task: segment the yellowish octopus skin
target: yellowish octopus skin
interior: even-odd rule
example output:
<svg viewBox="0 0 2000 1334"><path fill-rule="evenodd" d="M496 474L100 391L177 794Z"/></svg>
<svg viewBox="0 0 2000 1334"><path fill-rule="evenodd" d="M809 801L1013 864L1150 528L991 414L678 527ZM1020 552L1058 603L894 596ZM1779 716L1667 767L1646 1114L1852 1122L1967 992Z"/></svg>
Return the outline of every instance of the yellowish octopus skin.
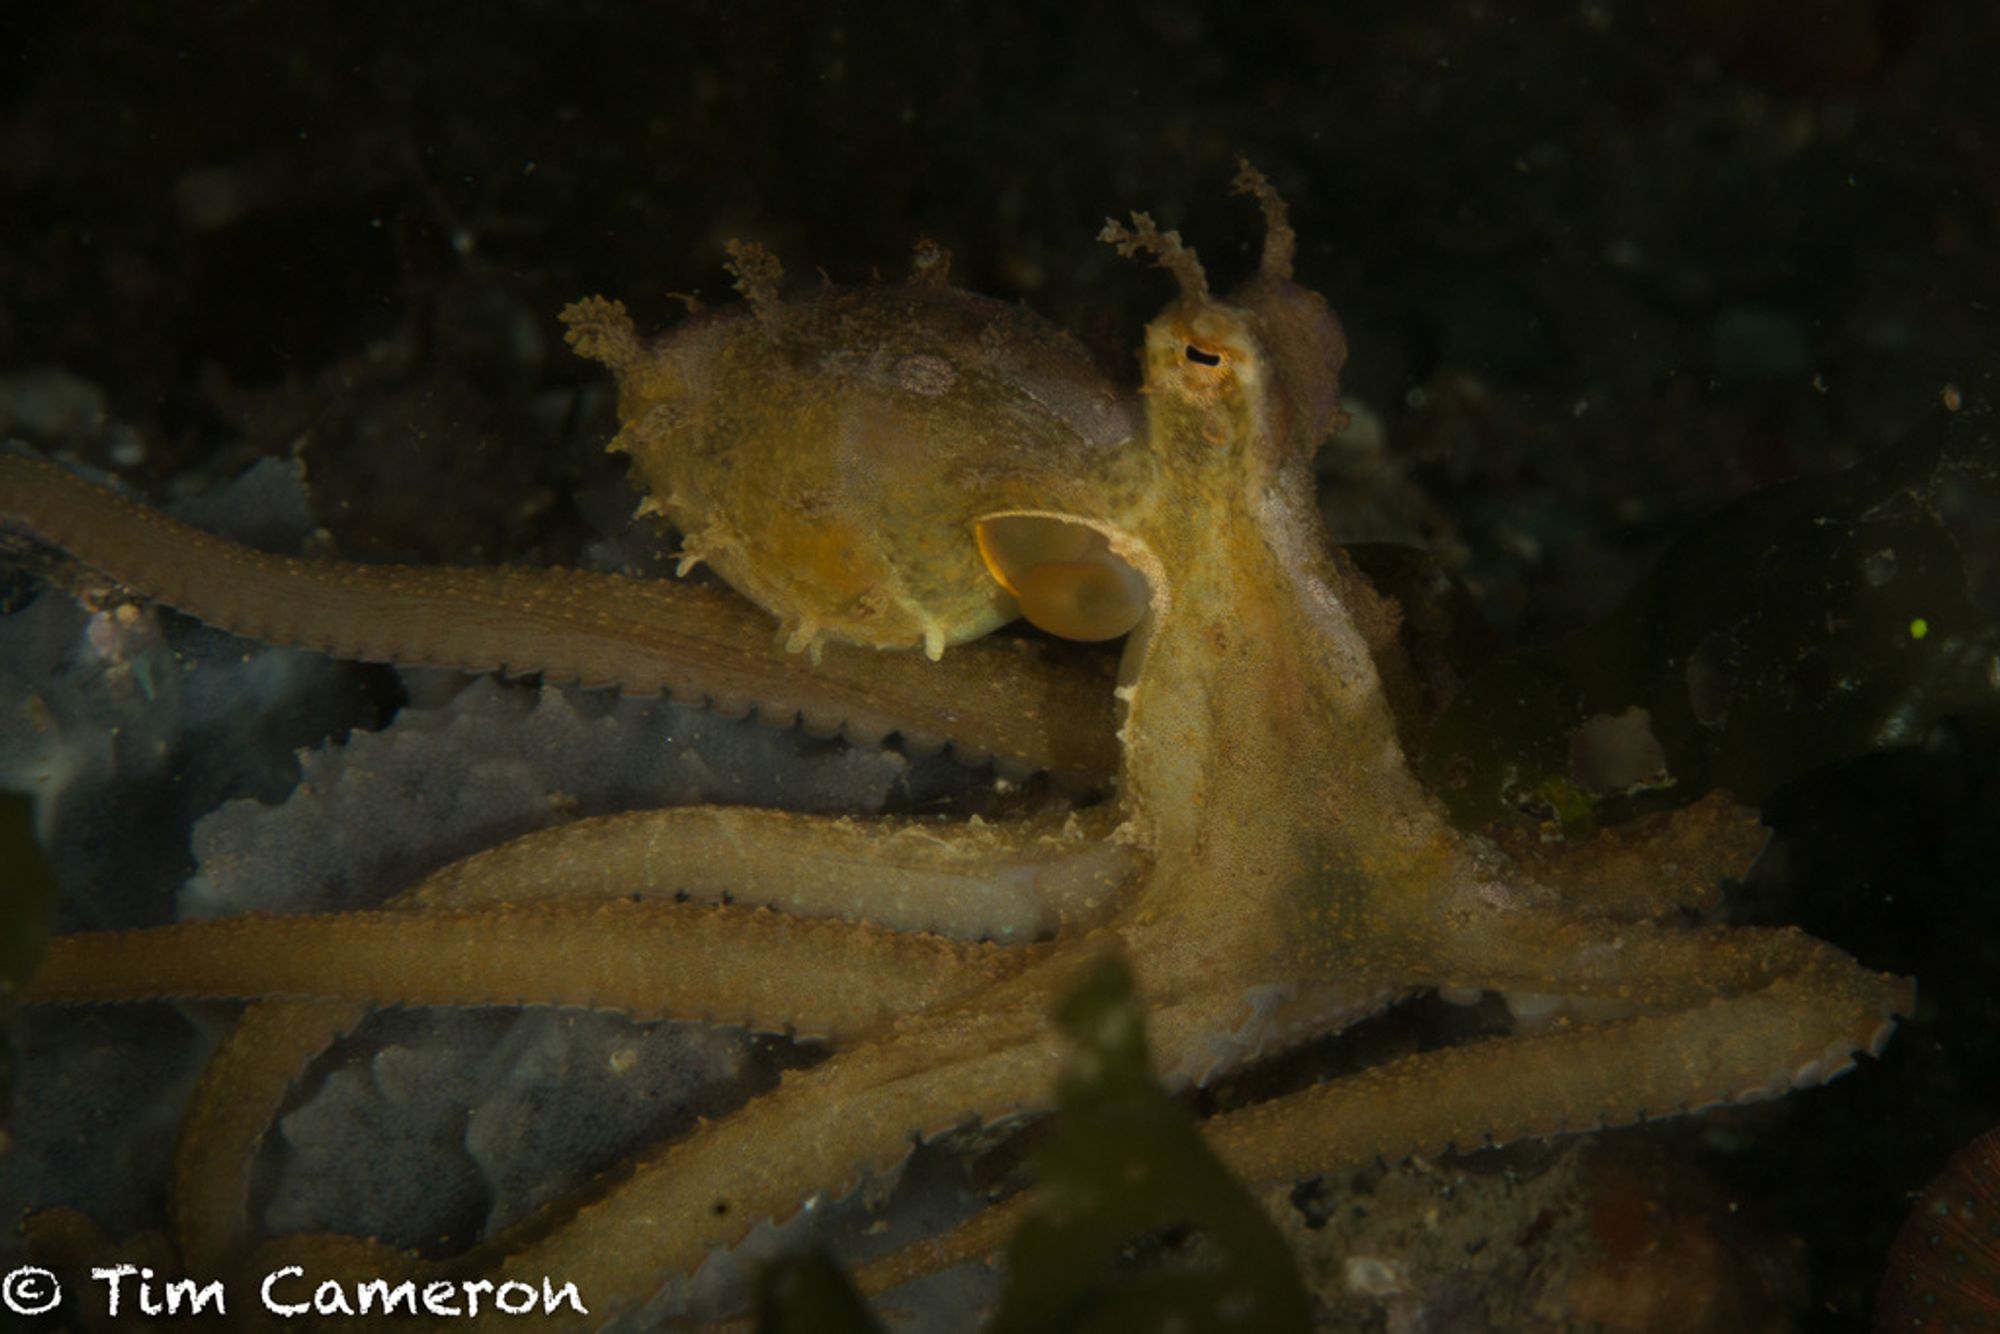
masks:
<svg viewBox="0 0 2000 1334"><path fill-rule="evenodd" d="M447 869L378 914L179 926L60 942L30 998L50 1003L192 993L257 999L198 1092L187 1130L174 1212L184 1257L207 1268L248 1262L247 1163L295 1071L373 1003L478 1003L497 994L834 1034L838 1052L737 1112L655 1152L616 1183L457 1264L493 1274L576 1281L600 1314L630 1307L755 1224L902 1159L918 1136L1045 1107L1060 1053L1049 1010L1106 949L1127 955L1151 1015L1160 1067L1178 1082L1211 1076L1428 987L1488 988L1614 1001L1626 1017L1407 1057L1330 1084L1209 1120L1206 1131L1225 1159L1251 1180L1280 1181L1370 1159L1597 1128L1779 1094L1833 1077L1884 1042L1911 988L1795 930L1665 927L1677 895L1626 893L1616 909L1581 905L1452 826L1409 772L1368 641L1382 608L1327 552L1306 461L1335 418L1344 339L1321 299L1291 281L1292 235L1276 195L1247 167L1238 184L1264 207L1269 231L1260 273L1228 300L1212 297L1194 254L1141 215L1106 237L1169 268L1182 292L1146 330L1142 395L1112 402L1052 334L981 330L994 309L925 278L900 291L779 302L773 265L751 250L737 256L751 304L645 349L612 302L582 302L569 313L573 340L620 372L625 447L704 556L766 604L800 647L826 639L823 660L790 659L781 708L838 711L850 682L837 639L940 647L981 631L1006 605L975 556L980 523L1026 513L1082 525L1143 581L1147 600L1120 667L1115 796L1074 816L1012 826L849 822L696 808L557 827ZM451 636L473 622L463 665L562 670L589 680L756 699L766 686L734 683L730 666L771 632L705 627L689 668L645 666L650 645L675 654L671 592L520 574L499 594L485 571L365 572L241 554L34 463L0 458L5 515L121 581L231 629L395 660L451 661ZM807 468L770 495L672 453L848 449L831 474ZM1017 1203L867 1275L873 1285L990 1248ZM864 663L913 661L963 699L990 698L989 663L968 644L938 661L861 649ZM268 1242L256 1265L278 1256L417 1265L356 1244L297 1238ZM381 600L430 626L420 652L396 632L365 646L354 629ZM789 528L802 486L847 520L831 548ZM839 867L801 899L780 893L803 862ZM637 612L608 619L567 599L593 588ZM541 931L566 942L546 969L517 943ZM424 975L436 941L464 961L451 979ZM1005 908L977 907L980 884L1012 877ZM726 415L769 374L772 408ZM926 454L897 434L914 423L943 424ZM694 902L606 904L619 896L670 896L693 880ZM1037 728L1077 729L1084 713L1043 710ZM563 645L594 633L608 649L595 658ZM791 950L792 969L763 966L766 948ZM761 550L785 551L783 568L755 568ZM975 415L997 393L998 427Z"/></svg>
<svg viewBox="0 0 2000 1334"><path fill-rule="evenodd" d="M791 649L817 647L823 637L873 648L923 647L931 659L1016 617L1012 599L986 573L969 535L965 504L1014 478L1043 478L1058 459L1088 467L1128 459L1141 423L1134 402L1108 385L1077 344L1018 307L945 286L947 261L926 246L909 282L856 289L829 287L795 301L780 299L777 261L753 246L732 247L748 306L697 314L652 348L642 347L621 305L595 297L564 313L573 346L618 371L623 429L609 448L630 455L644 513L661 512L684 534L682 567L706 560L741 593L780 617Z"/></svg>

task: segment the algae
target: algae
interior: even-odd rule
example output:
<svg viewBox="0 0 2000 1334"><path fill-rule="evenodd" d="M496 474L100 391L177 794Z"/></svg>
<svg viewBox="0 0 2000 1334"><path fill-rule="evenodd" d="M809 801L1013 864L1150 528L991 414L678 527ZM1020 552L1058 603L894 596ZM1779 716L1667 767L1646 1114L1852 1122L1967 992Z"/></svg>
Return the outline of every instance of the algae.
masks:
<svg viewBox="0 0 2000 1334"><path fill-rule="evenodd" d="M839 1265L821 1251L811 1251L777 1259L760 1271L756 1286L756 1334L873 1334L881 1328Z"/></svg>
<svg viewBox="0 0 2000 1334"><path fill-rule="evenodd" d="M990 1330L995 1334L1029 1331L1220 1330L1302 1330L1309 1327L1311 1306L1285 1238L1257 1201L1212 1154L1188 1110L1168 1096L1151 1078L1142 1014L1124 961L1109 957L1058 1011L1060 1028L1076 1045L1058 1082L1058 1112L1036 1160L1041 1190L1034 1210L1018 1230L1008 1250L1008 1282ZM1162 1249L1155 1241L1164 1231L1190 1227L1203 1233L1204 1246Z"/></svg>

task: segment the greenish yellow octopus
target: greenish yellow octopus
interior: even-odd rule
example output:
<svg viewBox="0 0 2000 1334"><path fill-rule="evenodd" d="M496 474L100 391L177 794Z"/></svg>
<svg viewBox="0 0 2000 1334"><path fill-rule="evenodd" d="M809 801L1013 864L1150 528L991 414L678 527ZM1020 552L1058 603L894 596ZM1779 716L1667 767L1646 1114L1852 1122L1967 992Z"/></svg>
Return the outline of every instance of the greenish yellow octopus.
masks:
<svg viewBox="0 0 2000 1334"><path fill-rule="evenodd" d="M172 1212L183 1262L207 1274L299 1255L326 1269L573 1281L598 1315L629 1309L755 1225L898 1164L924 1136L1045 1109L1063 1052L1050 1013L1106 951L1130 960L1163 1072L1184 1085L1340 1028L1426 987L1559 996L1574 1007L1538 1031L1415 1055L1206 1121L1209 1141L1245 1179L1278 1182L1365 1160L1593 1129L1779 1095L1835 1077L1886 1040L1911 988L1796 930L1677 925L1717 860L1689 854L1683 876L1657 875L1663 849L1737 848L1736 827L1699 812L1567 870L1524 864L1452 826L1412 775L1383 691L1396 614L1328 547L1307 464L1336 421L1345 336L1322 299L1293 281L1293 235L1277 194L1247 166L1238 179L1268 224L1259 271L1226 299L1212 294L1194 252L1140 214L1105 238L1169 271L1179 295L1146 329L1140 392L1110 387L1073 342L1016 308L949 287L943 254L925 247L910 281L783 298L776 262L750 246L733 252L745 304L703 312L648 344L618 304L593 297L565 312L573 346L618 374L624 450L655 511L759 610L704 587L569 572L371 567L263 556L195 532L44 463L0 457L0 516L114 580L226 630L356 658L541 674L841 725L862 743L890 734L1110 783L1107 800L1017 822L859 821L704 807L581 820L468 857L375 911L297 918L250 917L59 941L28 999L49 1004L195 995L252 1000L194 1097ZM293 1078L371 1005L516 1003L526 999L828 1036L834 1055L474 1255L434 1266L357 1239L255 1237L249 1218L249 1164ZM1020 612L1062 636L1129 635L1115 684L987 632ZM863 1273L871 1287L995 1247L1019 1201Z"/></svg>

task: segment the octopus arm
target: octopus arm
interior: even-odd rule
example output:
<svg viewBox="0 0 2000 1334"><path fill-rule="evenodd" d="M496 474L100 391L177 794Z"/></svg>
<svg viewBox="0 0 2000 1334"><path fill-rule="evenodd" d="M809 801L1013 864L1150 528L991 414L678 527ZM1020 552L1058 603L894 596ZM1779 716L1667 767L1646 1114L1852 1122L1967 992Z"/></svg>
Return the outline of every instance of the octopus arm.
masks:
<svg viewBox="0 0 2000 1334"><path fill-rule="evenodd" d="M619 894L767 907L801 918L829 918L961 939L1020 943L1100 919L1137 870L1133 849L1108 837L1118 812L1106 805L1078 814L992 823L905 819L851 820L750 808L704 806L651 810L587 819L530 834L442 869L412 892L412 903L463 907L532 899L586 903Z"/></svg>
<svg viewBox="0 0 2000 1334"><path fill-rule="evenodd" d="M1205 1125L1211 1142L1230 1168L1251 1181L1275 1182L1358 1163L1619 1126L1728 1104L1761 1101L1825 1082L1851 1069L1855 1052L1878 1053L1914 998L1909 980L1868 972L1832 948L1821 946L1797 969L1752 992L1664 1013L1449 1048L1406 1057L1294 1095L1215 1118Z"/></svg>
<svg viewBox="0 0 2000 1334"><path fill-rule="evenodd" d="M1784 978L1834 967L1821 961L1829 956L1858 977L1873 977L1848 956L1797 929L1712 927L1678 930L1647 923L1613 923L1528 908L1499 914L1497 920L1462 922L1447 914L1425 934L1414 933L1395 948L1406 954L1401 976L1443 985L1624 1002L1655 1009L1687 1007L1713 999L1751 994Z"/></svg>
<svg viewBox="0 0 2000 1334"><path fill-rule="evenodd" d="M735 1246L759 1221L787 1218L814 1196L844 1196L866 1175L891 1170L921 1141L950 1129L1045 1109L1065 1048L1048 1015L1095 957L1088 949L1038 967L981 995L976 1002L918 1014L883 1038L837 1054L820 1066L795 1074L730 1118L706 1123L691 1136L667 1145L557 1227L530 1224L527 1242L508 1256L493 1278L562 1273L615 1309L648 1298L667 1276L693 1271L713 1250Z"/></svg>
<svg viewBox="0 0 2000 1334"><path fill-rule="evenodd" d="M812 670L777 644L772 620L727 591L706 586L554 569L412 567L315 560L261 553L190 527L40 460L0 456L0 521L23 529L126 587L228 632L350 659L476 671L501 670L710 704L724 712L754 709L771 722L842 730L865 744L897 731L918 747L951 742L970 758L993 756L1020 766L1101 779L1117 762L1106 687L1071 659L1020 644L968 644L939 665L907 655L829 644Z"/></svg>
<svg viewBox="0 0 2000 1334"><path fill-rule="evenodd" d="M910 1123L842 1115L840 1133L826 1133L825 1104L796 1082L655 1155L651 1166L568 1218L557 1217L531 1254L616 1304L643 1298L663 1273L693 1266L712 1246L732 1244L761 1218L786 1216L815 1191L843 1189L861 1169L896 1166L922 1132L946 1129L966 1107L998 1116L1026 1108L1047 1085L1056 1056L1019 1037L990 1063L953 1063L984 1026L1039 1031L1049 1003L967 1017L954 1005L1037 963L1043 949L974 945L834 921L786 919L769 911L613 902L597 912L395 910L330 918L240 918L107 936L71 937L56 948L30 1002L76 993L98 1000L167 992L267 996L296 991L358 998L262 1000L250 1007L208 1067L192 1098L176 1157L172 1218L187 1264L219 1273L240 1259L251 1234L251 1169L289 1090L318 1056L353 1028L381 994L416 1004L497 1001L596 1004L612 989L626 993L625 1011L820 1031L841 1039L869 1033L891 1035L834 1058L842 1072L860 1065L858 1100L906 1109ZM199 972L208 950L182 951L173 937L212 942L221 972L259 971L247 958L306 958L297 968L278 961L272 977L244 977L221 987L177 985L160 960L193 952ZM682 1168L694 1171L693 1188L736 1190L727 1209L689 1208ZM331 1267L342 1251L288 1237L263 1248L293 1261L293 1249ZM369 1246L352 1267L356 1274L382 1275L413 1260ZM604 916L666 910L682 920L674 930ZM632 1223L638 1215L673 1214L663 1242ZM244 939L268 928L287 929L283 940ZM509 977L504 997L480 978ZM791 1164L793 1138L811 1161ZM974 1103L968 1080L990 1090ZM135 991L123 978L155 978ZM419 984L417 972L444 980Z"/></svg>
<svg viewBox="0 0 2000 1334"><path fill-rule="evenodd" d="M1593 1131L1733 1104L1761 1101L1826 1082L1852 1069L1856 1052L1879 1054L1894 1028L1894 1016L1908 1014L1915 1000L1909 979L1865 971L1846 955L1797 932L1757 933L1774 939L1792 967L1745 992L1666 1012L1434 1050L1400 1058L1281 1098L1216 1115L1202 1129L1224 1164L1252 1185L1273 1185L1369 1163ZM855 1271L856 1286L870 1295L998 1251L1039 1202L1031 1187L948 1231L879 1257Z"/></svg>
<svg viewBox="0 0 2000 1334"><path fill-rule="evenodd" d="M675 903L609 901L590 906L521 904L482 909L381 910L318 916L276 917L256 914L137 930L59 937L23 998L30 1003L88 1003L158 998L284 998L367 1001L390 997L405 1005L551 1004L615 1010L643 1018L674 1018L843 1038L878 1029L898 1016L973 992L1018 967L1025 952L835 921L791 918L771 911Z"/></svg>
<svg viewBox="0 0 2000 1334"><path fill-rule="evenodd" d="M1539 830L1512 824L1493 825L1485 832L1530 879L1557 891L1576 912L1610 920L1667 922L1712 919L1722 906L1721 884L1741 877L1762 851L1770 835L1755 812L1718 790L1687 806L1645 815L1624 823L1597 829L1588 839L1544 842Z"/></svg>
<svg viewBox="0 0 2000 1334"><path fill-rule="evenodd" d="M1360 956L1406 984L1525 993L1638 1009L1670 1010L1756 993L1791 977L1829 977L1843 971L1858 980L1845 994L1858 995L1879 987L1908 988L1908 980L1868 972L1850 956L1796 928L1667 925L1650 917L1674 903L1699 902L1702 894L1672 885L1687 878L1679 872L1638 891L1591 895L1591 911L1577 911L1573 885L1567 897L1463 845L1432 856L1444 837L1433 837L1421 855L1375 862L1376 882L1365 899L1346 893L1334 877L1302 884L1295 897L1304 971L1335 980ZM1687 859L1705 870L1741 864L1728 856L1743 840L1740 820L1728 820ZM1620 868L1627 859L1616 846L1604 856L1585 858L1589 868ZM1437 820L1434 807L1419 818Z"/></svg>
<svg viewBox="0 0 2000 1334"><path fill-rule="evenodd" d="M593 1316L615 1315L648 1300L671 1275L693 1271L713 1251L734 1246L762 1221L787 1219L815 1196L841 1197L870 1175L894 1170L920 1141L953 1128L1044 1109L1064 1047L1047 1015L1095 957L1087 949L1030 969L983 991L976 1000L912 1013L889 1030L818 1065L786 1075L780 1085L727 1118L702 1123L692 1134L656 1150L630 1171L602 1179L580 1197L561 1201L473 1253L443 1262L443 1272L482 1272L495 1283L558 1274L591 1296ZM349 1238L294 1236L266 1241L244 1261L245 1272L261 1272L279 1264L307 1264L315 1274L430 1276L439 1266ZM206 1255L240 1256L247 1180L182 1203L176 1222L214 1225ZM308 1045L342 1016L273 1013L275 1025ZM226 1091L205 1080L194 1115L206 1118ZM194 1218L196 1208L216 1210L207 1218Z"/></svg>
<svg viewBox="0 0 2000 1334"><path fill-rule="evenodd" d="M748 809L701 807L637 812L582 821L534 833L443 868L392 902L389 912L499 910L513 902L602 904L620 895L660 901L682 898L677 914L731 900L739 920L758 907L783 909L803 919L841 916L907 931L947 931L963 938L1039 935L1100 910L1131 873L1129 849L1099 836L1110 811L994 825L948 826L926 821L854 821ZM315 1059L358 1024L367 1007L351 1001L270 1000L251 1005L207 1068L191 1100L176 1161L174 1221L186 1260L196 1270L217 1270L241 1253L253 1231L249 1211L250 1170L289 1090ZM732 958L731 973L786 971L762 930L747 926L741 934L709 942L711 966ZM205 938L216 924L190 924L167 935ZM667 965L684 956L665 936ZM338 935L339 918L309 929ZM152 960L135 977L163 976ZM369 952L368 942L358 939L341 950Z"/></svg>
<svg viewBox="0 0 2000 1334"><path fill-rule="evenodd" d="M173 1234L190 1273L218 1273L239 1256L253 1232L250 1203L253 1171L262 1147L292 1088L317 1058L360 1024L371 1008L362 1003L272 999L248 1005L201 1074L184 1116L174 1162L170 1205Z"/></svg>

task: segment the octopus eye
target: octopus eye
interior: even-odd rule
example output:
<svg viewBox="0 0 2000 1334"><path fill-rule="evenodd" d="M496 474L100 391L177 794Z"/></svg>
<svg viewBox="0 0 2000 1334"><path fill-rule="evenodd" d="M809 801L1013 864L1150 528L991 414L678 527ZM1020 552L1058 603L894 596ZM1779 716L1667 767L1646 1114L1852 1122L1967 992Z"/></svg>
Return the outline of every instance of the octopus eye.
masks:
<svg viewBox="0 0 2000 1334"><path fill-rule="evenodd" d="M1025 616L1039 628L1064 638L1082 641L1110 640L1126 634L1135 626L1145 610L1147 590L1143 579L1128 565L1112 556L1102 560L1042 563L1027 570L1015 595Z"/></svg>
<svg viewBox="0 0 2000 1334"><path fill-rule="evenodd" d="M975 533L981 555L990 573L1016 600L1027 620L1049 633L1072 640L1097 641L1117 638L1133 629L1150 603L1145 579L1131 566L1112 551L1102 533L1086 525L1043 516L1007 515L977 521Z"/></svg>
<svg viewBox="0 0 2000 1334"><path fill-rule="evenodd" d="M1210 367L1219 366L1222 362L1223 358L1221 354L1207 351L1193 343L1188 343L1185 348L1185 356L1188 361L1197 364Z"/></svg>

